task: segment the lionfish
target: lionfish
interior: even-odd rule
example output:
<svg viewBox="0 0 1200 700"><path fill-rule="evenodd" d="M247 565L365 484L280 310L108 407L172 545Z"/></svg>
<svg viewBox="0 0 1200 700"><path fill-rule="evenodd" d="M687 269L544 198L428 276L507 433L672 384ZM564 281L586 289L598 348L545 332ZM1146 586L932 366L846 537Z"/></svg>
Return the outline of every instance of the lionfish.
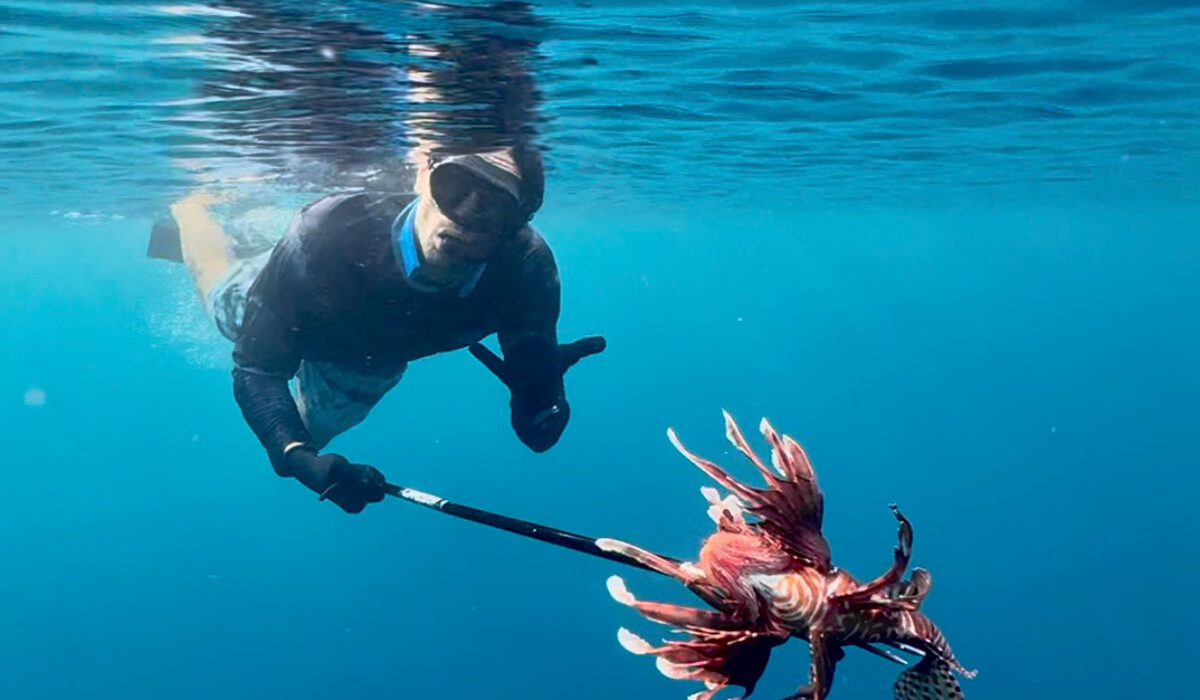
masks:
<svg viewBox="0 0 1200 700"><path fill-rule="evenodd" d="M602 550L621 554L650 569L678 579L713 610L637 600L617 575L607 579L610 595L648 619L672 627L688 636L656 647L621 627L617 638L628 652L656 656L658 669L669 678L704 682L706 689L689 696L689 700L710 700L725 687L736 684L750 696L764 671L772 649L794 636L808 641L811 651L809 681L788 700L820 700L830 693L835 667L847 647L858 647L901 664L909 662L883 646L919 656L921 660L905 669L893 687L896 700L944 700L964 697L954 672L971 679L976 673L961 666L940 630L919 609L933 582L928 571L916 567L908 579L903 578L911 557L913 531L910 523L895 505L890 506L899 523L899 540L891 567L876 579L863 584L831 563L830 547L822 533L824 498L807 454L793 438L779 435L765 418L759 428L772 448L772 470L754 453L731 416L725 412L726 437L764 476L767 488L754 488L736 480L720 467L686 450L672 429L667 436L680 453L732 493L722 499L712 486L701 489L718 530L704 541L697 563L680 562L615 539L596 540Z"/></svg>

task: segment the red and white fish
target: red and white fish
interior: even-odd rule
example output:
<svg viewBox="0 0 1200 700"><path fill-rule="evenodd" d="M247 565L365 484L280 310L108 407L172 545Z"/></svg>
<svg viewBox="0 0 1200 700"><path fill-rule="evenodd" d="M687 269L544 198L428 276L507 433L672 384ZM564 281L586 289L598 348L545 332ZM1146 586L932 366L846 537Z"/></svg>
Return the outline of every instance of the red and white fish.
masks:
<svg viewBox="0 0 1200 700"><path fill-rule="evenodd" d="M764 476L767 488L755 488L737 481L719 466L687 451L671 429L667 434L679 452L732 493L722 499L713 487L702 488L718 530L705 540L696 563L675 561L617 539L596 540L602 550L622 554L654 570L678 579L713 609L639 601L626 588L621 578L613 575L607 583L613 598L656 622L669 625L687 637L654 646L622 627L617 636L627 651L656 656L659 670L670 678L704 682L706 689L691 695L689 700L709 700L728 685L741 686L750 696L765 669L772 649L794 637L809 641L811 652L809 682L789 698L797 700L822 700L830 692L836 663L844 657L844 647L858 647L902 664L908 662L883 646L917 655L921 660L905 670L893 686L896 700L950 700L964 697L954 673L970 678L976 674L960 665L940 630L919 609L932 584L929 572L918 567L904 580L912 549L912 526L894 505L892 509L901 526L892 566L880 577L863 584L831 563L830 548L822 533L823 497L810 461L801 446L787 435L781 437L764 418L759 429L772 446L772 467L768 467L753 452L733 419L725 413L726 437Z"/></svg>

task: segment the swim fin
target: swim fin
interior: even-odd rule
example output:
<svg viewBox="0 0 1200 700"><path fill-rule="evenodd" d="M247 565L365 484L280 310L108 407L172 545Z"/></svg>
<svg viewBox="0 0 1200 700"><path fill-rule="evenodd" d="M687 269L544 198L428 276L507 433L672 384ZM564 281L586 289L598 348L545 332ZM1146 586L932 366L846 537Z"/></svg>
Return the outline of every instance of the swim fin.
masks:
<svg viewBox="0 0 1200 700"><path fill-rule="evenodd" d="M147 252L147 257L177 262L184 262L181 245L179 227L172 216L168 215L155 222L152 227Z"/></svg>

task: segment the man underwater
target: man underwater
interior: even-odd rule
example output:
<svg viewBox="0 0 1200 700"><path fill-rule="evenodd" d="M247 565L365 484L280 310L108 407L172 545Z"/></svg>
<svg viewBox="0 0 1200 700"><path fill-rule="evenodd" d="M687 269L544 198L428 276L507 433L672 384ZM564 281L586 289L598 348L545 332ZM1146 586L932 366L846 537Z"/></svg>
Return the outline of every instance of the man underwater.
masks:
<svg viewBox="0 0 1200 700"><path fill-rule="evenodd" d="M577 360L605 349L604 338L596 336L559 346L556 329L560 308L560 284L551 248L529 222L542 203L544 178L540 156L532 149L508 147L490 151L418 157L414 194L334 194L303 207L275 248L249 259L232 260L225 234L210 208L219 198L201 191L171 206L183 258L220 332L234 342L234 396L279 476L292 477L351 514L384 497L385 477L374 467L319 452L331 439L357 424L400 379L411 360L467 347L510 389L511 424L520 440L537 453L556 444L571 416L562 376ZM503 360L477 343L492 332L497 334Z"/></svg>
<svg viewBox="0 0 1200 700"><path fill-rule="evenodd" d="M247 55L244 61L215 60L212 75L199 86L205 95L239 97L241 86L270 87L279 97L267 102L221 101L211 121L218 140L261 143L285 163L316 163L332 180L324 196L302 207L280 205L286 194L266 186L274 205L258 208L291 216L285 236L274 242L286 225L225 211L224 195L199 190L171 205L171 221L155 226L150 255L185 260L207 309L221 333L234 342L234 396L279 475L293 478L352 514L384 498L385 477L375 468L320 451L336 436L361 422L416 359L468 347L510 390L511 423L518 437L536 453L556 445L571 416L562 376L578 359L604 350L605 340L598 336L559 346L560 283L552 251L530 222L543 203L545 170L532 135L537 95L527 64L537 44L514 30L536 23L529 9L509 2L483 8L444 8L435 13L434 34L408 35L402 48L381 33L345 18L308 17L291 5L239 1L237 21L215 31L232 32L238 41L216 43ZM403 123L414 182L346 188L356 171L400 172L389 164L397 137L381 125ZM403 53L410 57L405 73L409 97L403 108L391 100L399 85L391 57ZM248 231L274 247L251 255L231 256ZM496 333L503 360L477 342ZM247 187L226 190L244 201ZM291 70L256 69L286 64Z"/></svg>

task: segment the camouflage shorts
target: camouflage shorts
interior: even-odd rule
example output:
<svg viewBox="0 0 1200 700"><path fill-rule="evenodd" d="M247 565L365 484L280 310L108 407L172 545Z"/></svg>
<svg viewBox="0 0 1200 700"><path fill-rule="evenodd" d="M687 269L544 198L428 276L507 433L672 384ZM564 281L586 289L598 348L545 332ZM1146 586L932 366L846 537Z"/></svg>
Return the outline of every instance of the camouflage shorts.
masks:
<svg viewBox="0 0 1200 700"><path fill-rule="evenodd" d="M323 447L335 437L363 421L380 399L401 380L405 365L389 374L366 374L332 363L303 360L293 381L292 392L300 413L316 447ZM254 256L234 263L224 278L211 289L205 301L209 313L224 336L236 342L243 320L249 288L269 260L271 250L267 250Z"/></svg>

